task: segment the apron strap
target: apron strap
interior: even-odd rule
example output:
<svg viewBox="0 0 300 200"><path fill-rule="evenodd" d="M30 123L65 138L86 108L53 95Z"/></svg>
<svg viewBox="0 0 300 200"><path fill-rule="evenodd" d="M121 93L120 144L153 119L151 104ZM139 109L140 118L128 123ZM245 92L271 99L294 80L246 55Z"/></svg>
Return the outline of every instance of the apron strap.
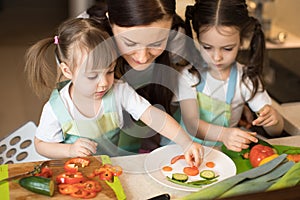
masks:
<svg viewBox="0 0 300 200"><path fill-rule="evenodd" d="M235 93L236 84L237 78L237 69L236 64L235 62L231 69L229 80L227 91L226 98L226 102L227 104L231 104L233 98Z"/></svg>
<svg viewBox="0 0 300 200"><path fill-rule="evenodd" d="M58 90L56 89L54 89L50 97L49 101L54 112L60 123L60 124L64 124L65 123L73 120L73 119L67 110L61 98Z"/></svg>
<svg viewBox="0 0 300 200"><path fill-rule="evenodd" d="M235 62L231 69L230 74L228 85L226 97L226 102L227 104L231 104L233 97L234 97L236 84L237 78L237 67ZM205 73L201 75L201 83L196 86L198 92L203 92L204 87L206 82L206 77L208 72L205 72Z"/></svg>

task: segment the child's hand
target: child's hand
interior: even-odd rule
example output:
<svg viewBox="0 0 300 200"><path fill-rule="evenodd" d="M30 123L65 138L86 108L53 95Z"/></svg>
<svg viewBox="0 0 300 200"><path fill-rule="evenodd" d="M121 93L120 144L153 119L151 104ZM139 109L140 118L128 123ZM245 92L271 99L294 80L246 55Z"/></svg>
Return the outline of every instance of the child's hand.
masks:
<svg viewBox="0 0 300 200"><path fill-rule="evenodd" d="M199 167L203 160L204 154L204 150L201 144L193 142L184 153L186 162L191 166L194 166Z"/></svg>
<svg viewBox="0 0 300 200"><path fill-rule="evenodd" d="M265 105L258 113L257 112L258 118L251 123L254 125L259 126L263 126L267 127L275 125L277 125L279 121L279 117L278 114L274 108L269 105Z"/></svg>
<svg viewBox="0 0 300 200"><path fill-rule="evenodd" d="M69 150L70 157L82 157L91 155L95 153L96 153L97 145L97 143L88 139L84 138L80 138L76 140L75 143L71 144Z"/></svg>
<svg viewBox="0 0 300 200"><path fill-rule="evenodd" d="M256 133L254 132L249 132L242 130L238 128L228 128L226 132L224 134L221 140L228 149L234 151L239 152L243 149L245 149L249 148L249 144L252 142L258 142L258 139L254 136L256 136Z"/></svg>

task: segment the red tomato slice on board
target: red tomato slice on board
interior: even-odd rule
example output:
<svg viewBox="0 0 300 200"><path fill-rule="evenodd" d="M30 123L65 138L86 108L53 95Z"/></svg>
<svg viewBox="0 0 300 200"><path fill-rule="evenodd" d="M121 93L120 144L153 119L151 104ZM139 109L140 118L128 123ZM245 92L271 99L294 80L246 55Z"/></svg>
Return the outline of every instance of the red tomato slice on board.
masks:
<svg viewBox="0 0 300 200"><path fill-rule="evenodd" d="M171 159L171 164L173 164L177 162L177 161L181 159L185 159L185 156L183 155L178 155L174 157Z"/></svg>
<svg viewBox="0 0 300 200"><path fill-rule="evenodd" d="M253 167L255 167L259 166L259 164L263 159L272 155L276 153L274 151L271 147L262 145L263 144L258 144L254 146L253 146L250 151L249 158L250 162Z"/></svg>
<svg viewBox="0 0 300 200"><path fill-rule="evenodd" d="M183 171L186 175L190 176L194 176L199 174L199 169L197 167L193 166L194 167L184 167Z"/></svg>

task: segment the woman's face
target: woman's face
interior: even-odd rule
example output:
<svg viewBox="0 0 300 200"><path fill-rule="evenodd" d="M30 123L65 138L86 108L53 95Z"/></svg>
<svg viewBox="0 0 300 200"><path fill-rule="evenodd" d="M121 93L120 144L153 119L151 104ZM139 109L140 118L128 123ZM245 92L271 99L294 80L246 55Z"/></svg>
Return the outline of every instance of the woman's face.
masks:
<svg viewBox="0 0 300 200"><path fill-rule="evenodd" d="M123 58L127 61L130 66L136 70L143 70L149 67L151 63L153 63L156 58L162 54L166 47L172 22L172 20L161 20L148 25L143 26L125 27L121 27L114 24L112 27L113 33L120 53Z"/></svg>

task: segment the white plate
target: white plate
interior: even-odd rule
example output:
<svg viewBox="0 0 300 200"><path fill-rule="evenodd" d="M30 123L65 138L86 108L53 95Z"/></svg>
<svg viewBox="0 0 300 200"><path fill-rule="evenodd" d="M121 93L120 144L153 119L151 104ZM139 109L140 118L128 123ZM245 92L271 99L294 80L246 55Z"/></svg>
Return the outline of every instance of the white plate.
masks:
<svg viewBox="0 0 300 200"><path fill-rule="evenodd" d="M171 182L167 180L166 176L171 178L173 173L183 173L183 167L189 166L184 159L179 160L173 164L170 163L171 159L175 156L183 154L183 152L180 146L175 144L171 144L157 149L153 151L146 157L145 162L145 169L149 176L159 183L165 186L175 189L186 191L197 191L202 188L195 188L179 185ZM218 181L208 185L201 187L204 188L236 174L236 167L234 163L228 156L221 152L210 147L203 146L204 148L204 159L203 163L199 166L199 171L206 169L210 169L214 171L218 176ZM209 168L205 166L205 162L213 161L215 164L215 168ZM170 172L166 172L162 170L162 166L170 166L174 169ZM200 175L194 176L189 176L189 181L201 180Z"/></svg>

